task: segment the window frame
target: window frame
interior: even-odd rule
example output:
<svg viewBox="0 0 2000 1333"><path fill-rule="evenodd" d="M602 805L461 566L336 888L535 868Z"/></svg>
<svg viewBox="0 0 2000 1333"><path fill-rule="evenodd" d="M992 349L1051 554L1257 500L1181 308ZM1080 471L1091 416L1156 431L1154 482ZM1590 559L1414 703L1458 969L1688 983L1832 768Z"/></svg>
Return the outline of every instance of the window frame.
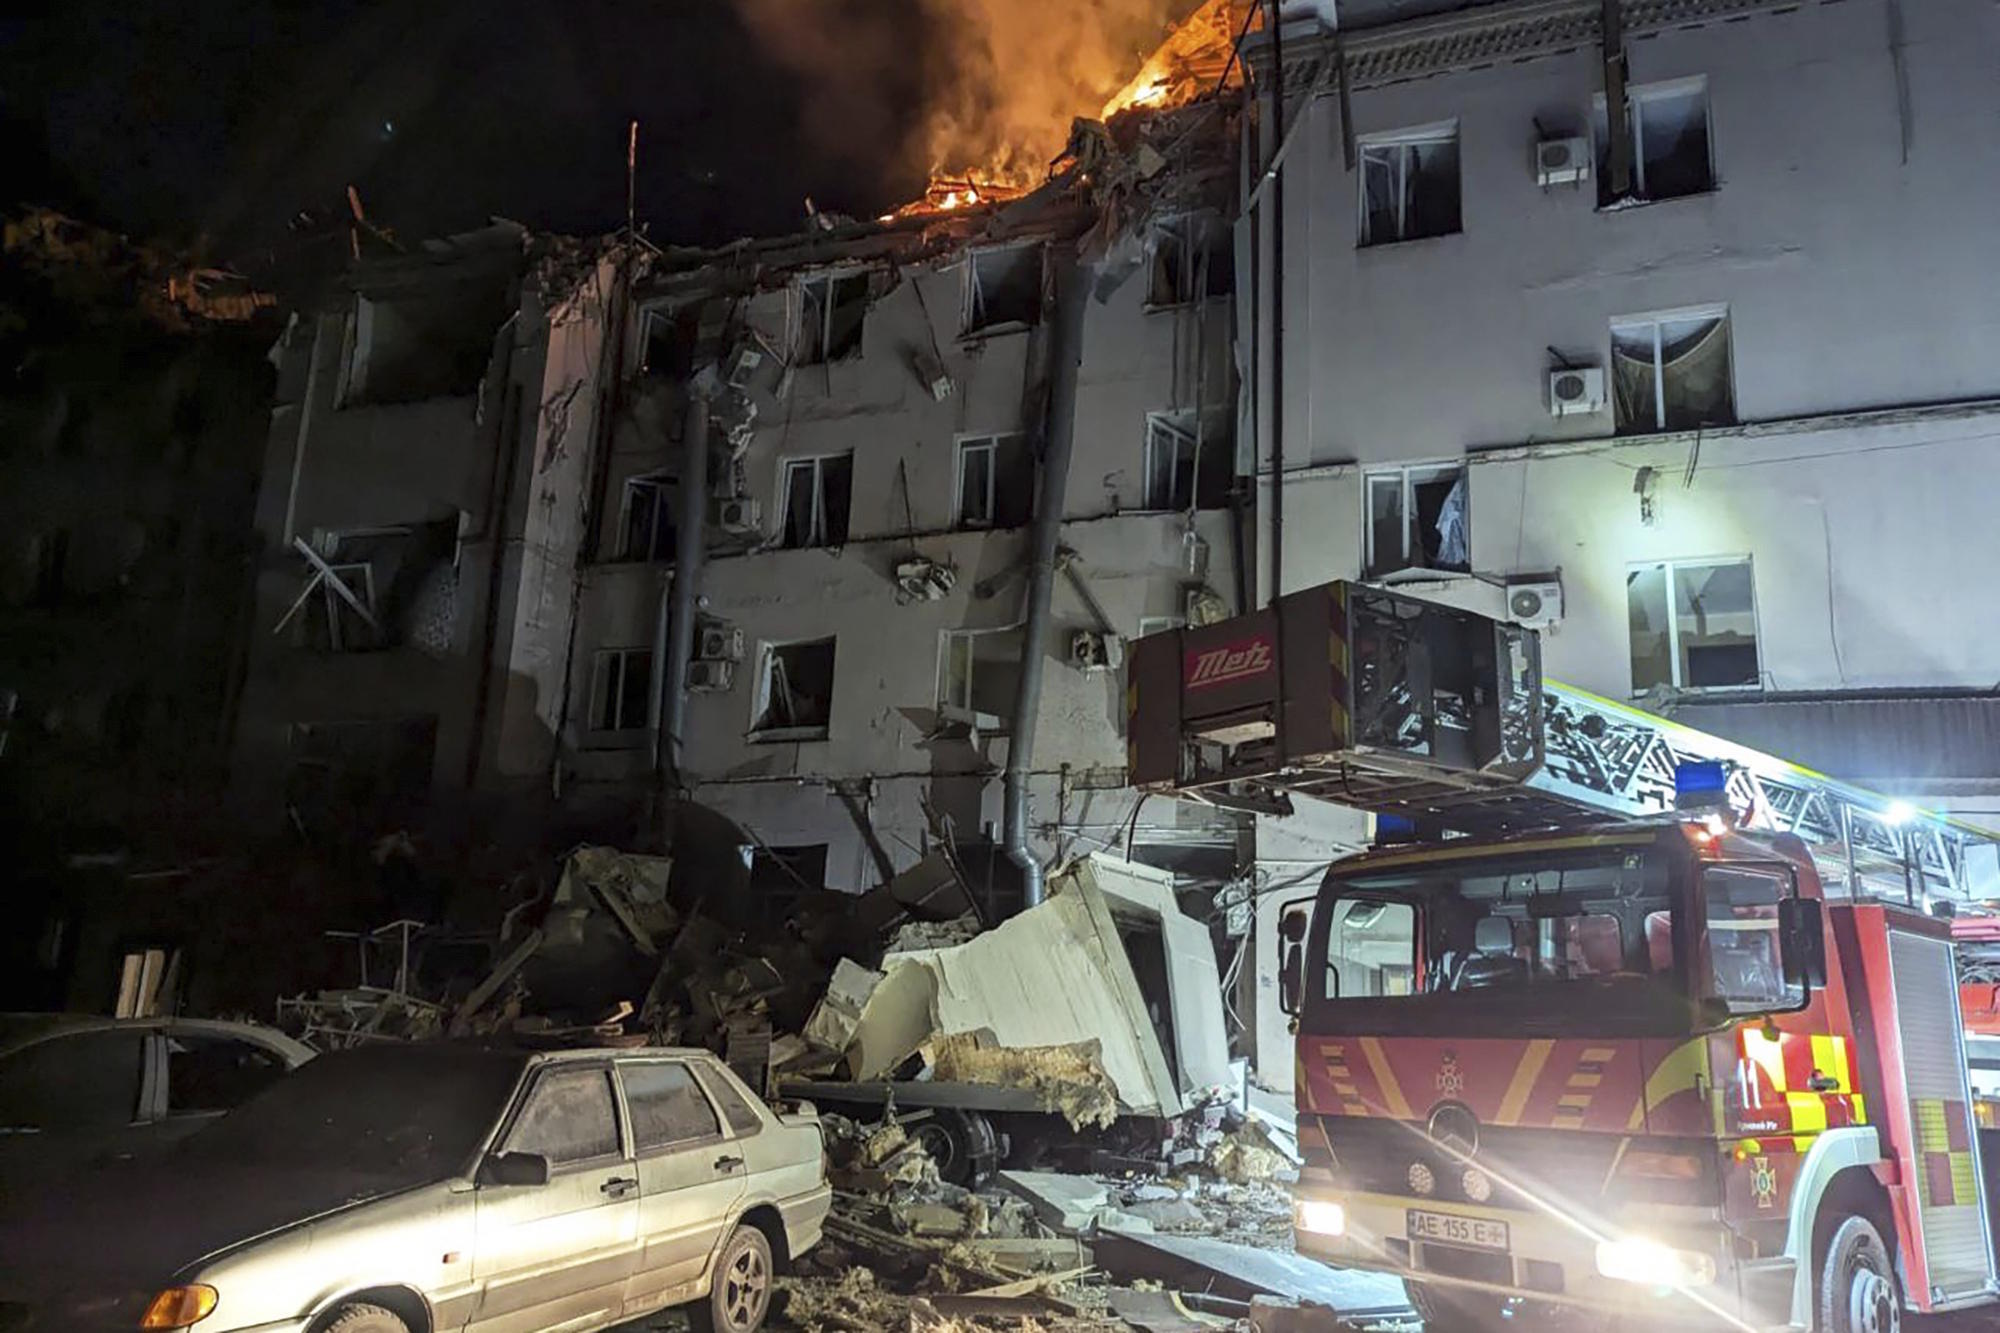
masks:
<svg viewBox="0 0 2000 1333"><path fill-rule="evenodd" d="M838 549L851 539L851 532L837 545L828 540L828 518L825 464L844 459L849 461L850 509L853 501L852 489L854 450L846 450L820 454L786 456L778 462L778 497L774 509L777 515L776 534L779 548L791 550ZM810 467L812 471L813 512L809 527L809 541L793 546L786 541L791 516L792 470L797 467Z"/></svg>
<svg viewBox="0 0 2000 1333"><path fill-rule="evenodd" d="M1719 429L1740 423L1740 414L1736 411L1735 336L1729 305L1724 302L1613 316L1607 320L1606 367L1608 405L1612 413L1614 434L1634 435L1683 433L1688 430ZM1709 427L1666 427L1663 326L1670 321L1719 320L1725 330L1728 343L1727 367L1732 417L1739 419ZM1651 325L1653 350L1654 417L1651 429L1622 429L1617 417L1616 365L1618 333L1621 328L1632 329L1644 325Z"/></svg>
<svg viewBox="0 0 2000 1333"><path fill-rule="evenodd" d="M1706 73L1640 84L1627 84L1624 91L1628 128L1632 141L1632 193L1604 201L1601 195L1598 211L1617 211L1640 204L1664 203L1683 198L1696 198L1715 193L1720 188L1713 107ZM1641 103L1679 97L1691 92L1700 93L1707 146L1707 188L1655 199L1646 188L1643 118L1636 111ZM1593 171L1597 170L1601 150L1609 151L1608 99L1602 91L1593 95L1590 126ZM1605 127L1605 141L1598 141L1598 125L1601 118ZM1602 187L1610 189L1608 177Z"/></svg>
<svg viewBox="0 0 2000 1333"><path fill-rule="evenodd" d="M1779 985L1793 987L1783 976L1784 944L1782 921L1783 902L1800 897L1796 869L1782 862L1757 860L1702 861L1697 873L1698 900L1691 906L1690 917L1700 922L1703 940L1687 970L1687 992L1699 1004L1719 1000L1726 1008L1729 1022L1736 1023L1762 1015L1801 1012L1812 1000L1812 986L1800 984L1795 987L1797 1001L1781 1008L1747 1001L1751 1007L1737 1008L1737 1001L1708 993L1715 979L1712 920L1708 888L1710 877L1718 873L1752 875L1771 878L1780 888L1774 900L1773 951L1779 967Z"/></svg>
<svg viewBox="0 0 2000 1333"><path fill-rule="evenodd" d="M606 1078L612 1109L617 1146L616 1151L562 1163L548 1160L550 1177L591 1169L600 1169L607 1163L632 1160L632 1142L629 1122L625 1114L622 1089L607 1059L550 1061L528 1071L500 1125L493 1135L487 1155L498 1155L513 1151L508 1144L526 1110L543 1082L552 1077L577 1071L595 1071Z"/></svg>
<svg viewBox="0 0 2000 1333"><path fill-rule="evenodd" d="M1203 265L1215 250L1229 251L1234 243L1227 223L1215 209L1192 209L1152 220L1147 231L1148 284L1144 307L1149 312L1162 312L1186 308L1211 300L1222 300L1226 294L1210 291L1211 269ZM1182 250L1177 292L1169 299L1161 299L1152 286L1153 269L1162 242L1171 242Z"/></svg>
<svg viewBox="0 0 2000 1333"><path fill-rule="evenodd" d="M1356 249L1370 249L1462 234L1464 229L1463 158L1459 119L1454 118L1406 129L1356 136ZM1372 149L1407 150L1449 142L1459 155L1457 180L1459 213L1458 226L1450 231L1410 236L1407 212L1407 155L1399 153L1395 160L1399 174L1395 194L1398 216L1395 236L1373 237L1370 232L1367 181L1367 154Z"/></svg>
<svg viewBox="0 0 2000 1333"><path fill-rule="evenodd" d="M838 677L838 634L831 634L784 640L763 640L759 642L756 660L757 671L751 695L751 712L746 736L749 742L755 744L810 742L823 742L830 739L833 699L832 691ZM758 722L770 708L772 672L782 649L827 643L833 656L833 664L829 672L829 693L826 724L822 725L798 725L759 727Z"/></svg>
<svg viewBox="0 0 2000 1333"><path fill-rule="evenodd" d="M714 1097L694 1068L694 1062L684 1058L658 1057L612 1060L617 1101L630 1157L642 1161L653 1157L723 1143L728 1137L728 1123ZM626 1071L637 1066L677 1066L686 1072L689 1081L708 1108L717 1128L715 1132L648 1146L641 1146L625 1083Z"/></svg>
<svg viewBox="0 0 2000 1333"><path fill-rule="evenodd" d="M1173 614L1169 615L1140 615L1137 620L1137 637L1142 638L1152 634L1167 632L1186 628L1186 619L1184 615Z"/></svg>
<svg viewBox="0 0 2000 1333"><path fill-rule="evenodd" d="M1021 431L999 431L959 435L955 442L952 500L952 526L955 530L978 531L1002 530L1016 525L1003 523L998 512L1000 493L999 482L1003 448L1011 445L1027 449L1027 435ZM987 455L987 472L984 501L985 517L968 521L963 511L965 473L967 454L980 451Z"/></svg>
<svg viewBox="0 0 2000 1333"><path fill-rule="evenodd" d="M972 341L1038 327L1046 313L1041 297L1047 274L1046 244L1041 239L1016 242L1004 242L971 248L965 254L961 309L961 339ZM1013 319L983 323L977 323L982 302L978 265L980 256L1016 252L1033 252L1038 296L1034 318L1026 321Z"/></svg>
<svg viewBox="0 0 2000 1333"><path fill-rule="evenodd" d="M662 506L668 505L667 484L672 479L660 472L634 474L623 480L619 520L619 547L614 561L622 563L656 563L674 558L674 550L659 551L660 513ZM646 553L635 553L630 549L631 519L635 488L646 487L653 491L653 523L649 530L649 546L653 549Z"/></svg>
<svg viewBox="0 0 2000 1333"><path fill-rule="evenodd" d="M643 646L600 648L593 651L592 662L589 726L586 730L599 735L623 735L648 730L653 716L650 702L646 710L646 716L636 723L627 722L623 715L624 679L627 669L626 660L636 654L647 659L646 672L649 694L652 675L651 648ZM612 697L620 701L616 714L617 720L627 724L620 726L600 726L599 721L603 714L603 690L607 675L604 666L606 659L618 658L619 684Z"/></svg>
<svg viewBox="0 0 2000 1333"><path fill-rule="evenodd" d="M1470 576L1471 567L1469 464L1462 460L1397 464L1363 468L1361 472L1362 537L1363 547L1360 567L1363 580L1378 580L1413 570L1420 570L1430 574ZM1415 504L1415 488L1419 481L1427 483L1453 472L1466 484L1466 531L1467 561L1464 570L1418 563L1410 550L1412 516ZM1403 563L1391 569L1377 569L1371 564L1375 546L1376 522L1371 501L1372 488L1377 479L1399 479L1400 497L1400 541Z"/></svg>
<svg viewBox="0 0 2000 1333"><path fill-rule="evenodd" d="M857 266L843 266L819 270L796 279L790 289L789 336L787 344L793 351L792 364L799 366L835 364L862 355L867 309L867 268ZM828 347L835 305L831 298L838 283L857 278L862 282L862 311L853 346L836 355L829 354ZM814 341L809 350L804 342L807 331L807 288L823 287L828 296L820 301L819 319Z"/></svg>
<svg viewBox="0 0 2000 1333"><path fill-rule="evenodd" d="M1212 406L1201 408L1178 408L1147 411L1143 427L1141 469L1141 501L1138 513L1181 514L1226 508L1225 504L1203 506L1203 459L1210 450L1223 449L1232 485L1236 480L1236 442L1227 408ZM1152 491L1157 436L1165 433L1175 437L1176 455L1183 444L1188 448L1190 492L1184 504L1175 504L1171 488L1162 505ZM1172 475L1178 477L1177 457Z"/></svg>
<svg viewBox="0 0 2000 1333"><path fill-rule="evenodd" d="M1003 626L946 628L939 631L939 651L935 681L935 696L941 716L946 708L956 709L969 716L976 716L979 712L971 702L977 659L974 648L979 637L1025 632L1025 621ZM974 654L967 658L965 678L966 696L963 702L948 697L952 653L955 645L962 642L968 645L967 651ZM994 734L1011 734L1013 720L1010 714L987 714L998 719L992 730Z"/></svg>
<svg viewBox="0 0 2000 1333"><path fill-rule="evenodd" d="M1633 575L1656 568L1662 570L1664 578L1670 671L1667 688L1684 693L1724 694L1762 691L1764 687L1763 637L1753 555L1747 553L1702 557L1688 557L1627 562L1627 649L1629 697L1638 698L1657 686L1649 686L1644 690L1637 688L1635 665L1629 643L1630 581ZM1748 572L1750 591L1751 642L1756 654L1756 682L1749 685L1698 686L1683 683L1684 670L1681 654L1679 616L1676 603L1676 573L1681 568L1721 567L1742 564Z"/></svg>

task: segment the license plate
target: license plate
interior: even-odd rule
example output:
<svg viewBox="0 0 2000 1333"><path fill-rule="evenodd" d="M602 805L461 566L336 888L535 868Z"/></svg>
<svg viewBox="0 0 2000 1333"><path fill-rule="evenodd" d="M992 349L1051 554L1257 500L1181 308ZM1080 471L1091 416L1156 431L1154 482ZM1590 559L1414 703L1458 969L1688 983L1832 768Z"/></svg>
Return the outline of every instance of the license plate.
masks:
<svg viewBox="0 0 2000 1333"><path fill-rule="evenodd" d="M1407 1234L1410 1239L1430 1243L1453 1245L1506 1253L1510 1248L1508 1224L1504 1222L1411 1209L1407 1213Z"/></svg>

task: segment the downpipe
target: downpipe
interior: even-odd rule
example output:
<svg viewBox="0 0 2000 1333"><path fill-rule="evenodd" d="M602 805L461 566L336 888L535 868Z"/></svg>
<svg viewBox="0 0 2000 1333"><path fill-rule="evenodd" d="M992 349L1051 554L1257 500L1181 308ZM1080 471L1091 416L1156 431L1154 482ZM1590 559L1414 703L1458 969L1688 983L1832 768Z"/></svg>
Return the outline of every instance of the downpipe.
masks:
<svg viewBox="0 0 2000 1333"><path fill-rule="evenodd" d="M1072 256L1065 256L1057 269L1049 390L1043 434L1044 447L1035 521L1031 530L1027 604L1022 635L1021 668L1013 710L1013 727L1004 777L1003 854L1020 871L1024 909L1044 901L1044 868L1028 847L1028 790L1047 653L1044 648L1049 628L1053 584L1074 438L1075 406L1088 287L1082 265Z"/></svg>

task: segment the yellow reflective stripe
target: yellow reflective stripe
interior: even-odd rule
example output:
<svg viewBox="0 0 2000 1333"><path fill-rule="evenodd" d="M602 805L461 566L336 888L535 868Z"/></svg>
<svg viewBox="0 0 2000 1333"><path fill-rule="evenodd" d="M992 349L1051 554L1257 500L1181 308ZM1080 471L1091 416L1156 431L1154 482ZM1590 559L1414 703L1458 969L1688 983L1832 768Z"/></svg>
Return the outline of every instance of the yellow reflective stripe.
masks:
<svg viewBox="0 0 2000 1333"><path fill-rule="evenodd" d="M1412 1111L1404 1097L1383 1052L1379 1038L1361 1038L1358 1044L1378 1083L1383 1104L1394 1118L1406 1120L1412 1118Z"/></svg>
<svg viewBox="0 0 2000 1333"><path fill-rule="evenodd" d="M1567 1081L1567 1086L1574 1088L1595 1088L1602 1084L1603 1076L1597 1073L1575 1073Z"/></svg>
<svg viewBox="0 0 2000 1333"><path fill-rule="evenodd" d="M1823 1075L1834 1078L1839 1085L1836 1091L1845 1093L1851 1091L1845 1039L1838 1036L1824 1036L1816 1035L1811 1038L1811 1057L1814 1068Z"/></svg>
<svg viewBox="0 0 2000 1333"><path fill-rule="evenodd" d="M1798 1134L1814 1134L1825 1129L1827 1125L1826 1104L1818 1093L1787 1093L1787 1101L1790 1112L1791 1129Z"/></svg>
<svg viewBox="0 0 2000 1333"><path fill-rule="evenodd" d="M1527 1101L1554 1045L1553 1040L1539 1039L1530 1042L1503 1096L1495 1116L1495 1123L1504 1126L1518 1125Z"/></svg>
<svg viewBox="0 0 2000 1333"><path fill-rule="evenodd" d="M1558 1099L1558 1107L1574 1110L1583 1110L1588 1108L1592 1097L1588 1094L1565 1094Z"/></svg>
<svg viewBox="0 0 2000 1333"><path fill-rule="evenodd" d="M1580 1056L1580 1063L1600 1064L1608 1062L1616 1057L1616 1051L1612 1048L1586 1048Z"/></svg>

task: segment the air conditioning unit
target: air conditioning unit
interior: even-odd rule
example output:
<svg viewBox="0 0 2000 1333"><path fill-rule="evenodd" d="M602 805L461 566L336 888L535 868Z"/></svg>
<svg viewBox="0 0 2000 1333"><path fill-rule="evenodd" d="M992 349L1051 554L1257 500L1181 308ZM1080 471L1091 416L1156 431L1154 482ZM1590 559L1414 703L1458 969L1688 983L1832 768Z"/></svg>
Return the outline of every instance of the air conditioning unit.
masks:
<svg viewBox="0 0 2000 1333"><path fill-rule="evenodd" d="M1123 641L1120 636L1088 630L1077 630L1072 633L1070 643L1070 662L1073 667L1088 674L1117 670L1123 663Z"/></svg>
<svg viewBox="0 0 2000 1333"><path fill-rule="evenodd" d="M761 505L757 500L749 498L725 498L712 501L713 522L715 526L728 533L739 535L755 535L761 528Z"/></svg>
<svg viewBox="0 0 2000 1333"><path fill-rule="evenodd" d="M745 346L736 348L730 358L726 376L728 384L739 389L745 387L763 362L764 358L761 352L750 347Z"/></svg>
<svg viewBox="0 0 2000 1333"><path fill-rule="evenodd" d="M1545 139L1536 145L1536 173L1538 185L1545 186L1578 183L1590 179L1592 156L1590 142L1584 136Z"/></svg>
<svg viewBox="0 0 2000 1333"><path fill-rule="evenodd" d="M1508 578L1505 588L1508 620L1527 628L1544 628L1558 622L1563 616L1562 586L1556 575L1538 574Z"/></svg>
<svg viewBox="0 0 2000 1333"><path fill-rule="evenodd" d="M900 591L906 601L938 601L949 595L956 583L956 571L953 567L920 557L914 557L897 564L895 571L895 578Z"/></svg>
<svg viewBox="0 0 2000 1333"><path fill-rule="evenodd" d="M744 650L744 635L742 629L718 621L697 623L694 657L703 661L726 662L741 661Z"/></svg>
<svg viewBox="0 0 2000 1333"><path fill-rule="evenodd" d="M1599 366L1554 369L1549 372L1548 388L1550 413L1556 417L1602 412L1606 404L1604 372Z"/></svg>
<svg viewBox="0 0 2000 1333"><path fill-rule="evenodd" d="M698 660L689 663L687 674L687 689L691 692L721 692L732 688L735 663L727 660Z"/></svg>

